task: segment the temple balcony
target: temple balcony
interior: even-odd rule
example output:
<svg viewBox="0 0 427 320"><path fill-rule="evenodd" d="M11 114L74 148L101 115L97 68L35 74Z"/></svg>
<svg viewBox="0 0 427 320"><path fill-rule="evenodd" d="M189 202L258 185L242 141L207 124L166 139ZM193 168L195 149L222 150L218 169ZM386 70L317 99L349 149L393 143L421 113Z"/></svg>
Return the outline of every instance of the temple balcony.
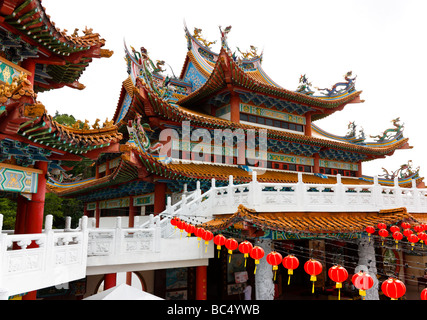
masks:
<svg viewBox="0 0 427 320"><path fill-rule="evenodd" d="M160 221L159 217L150 216L147 222L136 228L121 228L121 217L117 218L116 228L92 228L93 221L84 216L80 221L79 227L73 231L69 226L71 221L67 218L66 228L62 230L52 230L52 216L47 216L45 224L46 228L41 234L14 235L12 231L3 231L0 235L0 300L10 296L61 284L84 278L88 275L180 267L187 267L207 265L209 258L213 257L213 245L199 244L197 239L193 237L189 238L172 228L167 218ZM0 222L4 218L0 214Z"/></svg>
<svg viewBox="0 0 427 320"><path fill-rule="evenodd" d="M173 205L169 199L164 215L172 216L197 218L200 223L210 220L213 215L230 214L236 213L240 204L259 212L377 212L384 210L405 207L408 213L427 213L427 189L417 188L413 179L411 188L400 187L396 178L393 186L385 186L378 183L378 178L374 176L374 184L341 184L341 176L337 174L337 184L322 184L304 183L302 173L298 173L298 183L268 183L258 182L256 171L252 171L252 182L244 184L233 184L233 176L230 176L228 186L222 187L216 187L214 178L211 189L202 194L199 188L189 197L184 195L181 201Z"/></svg>

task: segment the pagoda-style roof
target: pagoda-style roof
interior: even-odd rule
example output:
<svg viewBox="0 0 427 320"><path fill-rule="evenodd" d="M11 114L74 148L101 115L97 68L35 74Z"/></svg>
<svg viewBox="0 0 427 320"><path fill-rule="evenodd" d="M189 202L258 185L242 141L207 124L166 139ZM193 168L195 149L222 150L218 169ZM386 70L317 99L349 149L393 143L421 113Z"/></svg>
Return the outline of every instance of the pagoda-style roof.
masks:
<svg viewBox="0 0 427 320"><path fill-rule="evenodd" d="M50 18L40 0L7 0L0 5L0 43L9 56L8 60L17 65L26 59L32 59L36 64L34 90L40 92L65 86L83 90L84 86L77 81L82 73L89 64L93 58L108 57L112 55L112 50L101 49L105 44L105 40L88 28L83 31L83 35L79 35L77 28L71 35L65 30L60 30Z"/></svg>
<svg viewBox="0 0 427 320"><path fill-rule="evenodd" d="M162 99L145 84L142 80L138 78L133 89L130 88L130 84L128 81L126 91L132 92L132 96L126 108L127 116L122 118L125 122L135 116L135 112L147 116L159 116L165 120L169 120L180 123L184 121L190 121L192 125L200 126L204 128L221 129L242 129L243 131L260 129L257 126L248 124L232 122L229 120L207 115L199 112L194 111ZM364 161L392 154L396 150L402 148L408 148L408 138L401 137L388 143L371 143L368 145L363 145L349 141L342 141L338 139L332 139L324 137L308 136L300 134L272 129L266 129L269 144L271 145L274 140L292 142L295 148L300 143L303 149L313 146L318 148L312 152L317 152L321 150L322 156L332 159L350 161L355 159ZM116 115L120 112L124 112L122 107L121 111L116 111ZM360 154L367 155L359 158Z"/></svg>
<svg viewBox="0 0 427 320"><path fill-rule="evenodd" d="M426 218L425 214L409 214L405 208L399 208L377 212L271 212L267 213L257 212L240 204L236 213L229 215L221 215L199 226L216 233L221 232L230 227L241 229L252 227L264 230L268 230L280 232L283 239L295 239L307 237L315 235L321 235L325 236L345 233L350 234L355 234L364 232L367 226L372 225L382 222L388 225L396 224L402 221L410 221L416 223L422 223Z"/></svg>

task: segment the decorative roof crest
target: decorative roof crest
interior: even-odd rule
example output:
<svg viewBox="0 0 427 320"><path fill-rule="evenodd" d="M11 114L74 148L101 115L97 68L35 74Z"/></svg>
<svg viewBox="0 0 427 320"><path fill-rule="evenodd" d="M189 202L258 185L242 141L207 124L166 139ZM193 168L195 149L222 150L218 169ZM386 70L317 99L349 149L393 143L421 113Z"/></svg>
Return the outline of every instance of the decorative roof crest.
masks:
<svg viewBox="0 0 427 320"><path fill-rule="evenodd" d="M403 131L404 127L404 123L400 124L400 117L397 118L392 120L392 124L393 122L394 128L386 129L381 135L371 136L369 137L373 138L377 138L375 142L382 142L386 140L389 140L393 138L397 138Z"/></svg>

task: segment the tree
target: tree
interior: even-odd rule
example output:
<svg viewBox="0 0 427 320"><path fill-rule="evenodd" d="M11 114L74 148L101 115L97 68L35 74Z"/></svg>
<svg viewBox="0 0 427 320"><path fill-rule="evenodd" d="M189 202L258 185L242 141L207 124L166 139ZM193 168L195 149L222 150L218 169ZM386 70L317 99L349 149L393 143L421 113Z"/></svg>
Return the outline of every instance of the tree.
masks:
<svg viewBox="0 0 427 320"><path fill-rule="evenodd" d="M6 198L0 198L0 212L3 216L3 230L14 230L15 228L15 221L17 206L16 202Z"/></svg>
<svg viewBox="0 0 427 320"><path fill-rule="evenodd" d="M77 121L73 115L63 114L59 114L59 113L57 110L54 117L52 118L59 123L66 126L71 126L77 122L75 121Z"/></svg>

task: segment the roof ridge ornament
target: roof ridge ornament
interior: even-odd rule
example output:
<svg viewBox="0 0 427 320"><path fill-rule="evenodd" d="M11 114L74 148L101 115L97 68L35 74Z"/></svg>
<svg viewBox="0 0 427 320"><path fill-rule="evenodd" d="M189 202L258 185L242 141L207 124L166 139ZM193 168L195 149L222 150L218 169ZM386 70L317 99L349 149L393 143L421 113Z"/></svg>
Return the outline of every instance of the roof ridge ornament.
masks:
<svg viewBox="0 0 427 320"><path fill-rule="evenodd" d="M209 49L211 49L211 45L216 43L216 40L212 42L207 41L205 38L203 38L201 34L202 30L203 29L197 28L195 26L194 31L193 38L203 45L205 47Z"/></svg>
<svg viewBox="0 0 427 320"><path fill-rule="evenodd" d="M221 45L225 50L230 51L230 49L227 42L228 34L231 30L232 26L230 25L231 26L227 26L223 31L221 26L219 26L219 29L221 33Z"/></svg>
<svg viewBox="0 0 427 320"><path fill-rule="evenodd" d="M323 94L329 97L341 94L345 92L349 92L349 93L355 90L355 83L354 83L357 77L356 75L354 78L350 78L352 75L352 71L348 71L344 76L344 80L345 78L346 82L339 82L333 85L331 89L325 88L321 89L316 87L315 88L320 91L326 91L326 93L320 92ZM343 87L342 89L338 89L339 87Z"/></svg>
<svg viewBox="0 0 427 320"><path fill-rule="evenodd" d="M393 138L399 140L403 137L402 134L404 127L404 123L400 124L400 117L397 118L392 120L392 124L393 122L394 128L390 128L385 130L381 135L371 136L369 137L373 138L377 138L375 142L383 142L386 140L390 140ZM395 136L389 136L394 132L395 132ZM400 135L401 137L398 136Z"/></svg>

